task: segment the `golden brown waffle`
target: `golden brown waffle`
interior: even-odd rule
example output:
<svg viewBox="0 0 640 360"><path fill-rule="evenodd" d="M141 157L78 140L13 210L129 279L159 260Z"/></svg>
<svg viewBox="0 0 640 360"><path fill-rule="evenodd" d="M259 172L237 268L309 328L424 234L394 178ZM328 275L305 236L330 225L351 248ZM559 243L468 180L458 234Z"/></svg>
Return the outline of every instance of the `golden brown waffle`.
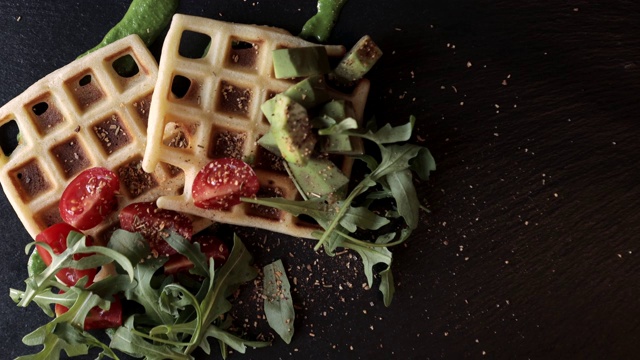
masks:
<svg viewBox="0 0 640 360"><path fill-rule="evenodd" d="M155 200L160 194L178 194L184 182L184 173L163 163L153 167L151 175L142 171L141 164L146 142L146 128L152 94L157 78L157 64L138 35L132 35L75 61L40 80L0 109L0 127L15 121L21 134L21 142L8 156L0 151L0 181L7 197L32 238L48 226L61 220L58 208L59 199L67 184L84 169L100 166L108 168L119 174L121 182L119 209L133 202ZM86 233L101 241L108 231L118 224L116 212L102 224ZM129 67L129 72L124 64L134 58L137 65Z"/></svg>
<svg viewBox="0 0 640 360"><path fill-rule="evenodd" d="M314 226L279 210L243 203L227 211L201 209L194 206L191 194L192 183L198 171L212 159L219 157L238 157L252 164L261 182L260 197L281 196L290 199L298 198L297 190L285 172L281 162L255 142L269 130L269 124L259 108L263 102L290 87L295 81L275 79L271 54L274 49L301 47L315 45L279 29L261 26L242 25L183 15L175 15L163 46L156 89L150 110L148 140L143 165L144 170L153 170L161 161L182 169L185 174L184 192L179 195L160 197L157 202L159 207L198 215L219 222L265 229L299 237L310 237ZM335 92L334 97L351 101L354 106L356 120L361 121L370 84L365 79L349 94ZM202 49L193 56L187 54L184 47L197 38L203 45L210 44L207 51ZM342 56L346 50L341 46L327 46L327 54L334 57ZM349 176L353 161L345 157L339 160L342 170Z"/></svg>

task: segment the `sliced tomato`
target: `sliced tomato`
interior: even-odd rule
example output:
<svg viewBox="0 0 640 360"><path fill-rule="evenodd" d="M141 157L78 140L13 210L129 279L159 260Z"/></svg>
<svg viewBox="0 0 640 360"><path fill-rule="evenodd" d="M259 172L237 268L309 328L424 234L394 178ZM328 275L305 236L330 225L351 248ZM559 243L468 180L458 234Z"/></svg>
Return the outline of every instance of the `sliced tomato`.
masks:
<svg viewBox="0 0 640 360"><path fill-rule="evenodd" d="M86 170L82 172L75 178L71 182L66 188L61 197L59 208L62 219L66 222L82 230L90 229L98 225L117 208L117 200L116 196L119 190L120 184L118 176L113 172L105 168L99 167L94 167Z"/></svg>
<svg viewBox="0 0 640 360"><path fill-rule="evenodd" d="M111 302L109 310L104 310L97 306L91 309L85 319L84 326L84 330L114 328L122 325L122 304L120 298L114 295L114 300ZM56 316L59 316L67 312L69 309L62 305L56 303L55 308Z"/></svg>
<svg viewBox="0 0 640 360"><path fill-rule="evenodd" d="M59 223L53 225L46 229L36 236L36 248L38 252L47 266L51 265L52 257L43 247L37 245L38 242L46 243L50 246L55 254L59 254L63 252L67 249L67 238L70 232L73 231L81 233L77 228L65 223ZM86 286L91 285L97 272L96 268L80 270L71 268L63 268L55 275L58 279L68 286L72 286L76 284L78 280L85 276L89 278ZM78 260L92 254L76 254L73 259ZM92 246L92 239L88 236L85 243Z"/></svg>
<svg viewBox="0 0 640 360"><path fill-rule="evenodd" d="M192 196L196 207L207 209L227 209L240 203L240 197L249 197L253 196L258 192L260 185L256 174L249 164L235 158L219 158L212 161L199 171L194 180L192 188Z"/></svg>
<svg viewBox="0 0 640 360"><path fill-rule="evenodd" d="M120 227L127 231L140 233L149 243L152 251L162 256L176 254L177 252L165 241L164 237L168 235L171 230L176 232L186 239L190 240L193 234L193 228L191 218L172 210L160 209L152 202L142 202L128 205L119 213Z"/></svg>
<svg viewBox="0 0 640 360"><path fill-rule="evenodd" d="M229 256L229 247L217 237L212 235L206 235L198 235L194 237L193 241L199 243L201 250L207 259L213 258L214 260L215 268L218 268L225 263ZM180 254L171 255L169 259L164 265L164 270L165 274L174 274L183 271L187 271L193 267L193 263L186 257Z"/></svg>

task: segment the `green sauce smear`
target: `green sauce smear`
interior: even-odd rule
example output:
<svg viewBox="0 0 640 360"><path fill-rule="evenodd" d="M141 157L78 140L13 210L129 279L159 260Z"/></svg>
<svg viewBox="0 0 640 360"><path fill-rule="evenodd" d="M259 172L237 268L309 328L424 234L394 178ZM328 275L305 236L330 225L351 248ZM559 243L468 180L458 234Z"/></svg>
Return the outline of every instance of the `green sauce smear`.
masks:
<svg viewBox="0 0 640 360"><path fill-rule="evenodd" d="M146 45L150 46L170 22L179 5L179 0L133 0L129 8L121 21L117 24L108 32L100 43L80 56L81 57L127 36L133 34L139 35Z"/></svg>
<svg viewBox="0 0 640 360"><path fill-rule="evenodd" d="M324 42L328 39L333 28L338 18L343 5L348 1L346 0L318 0L317 9L318 9L317 14L308 20L303 27L300 36L306 38L313 38L320 42Z"/></svg>

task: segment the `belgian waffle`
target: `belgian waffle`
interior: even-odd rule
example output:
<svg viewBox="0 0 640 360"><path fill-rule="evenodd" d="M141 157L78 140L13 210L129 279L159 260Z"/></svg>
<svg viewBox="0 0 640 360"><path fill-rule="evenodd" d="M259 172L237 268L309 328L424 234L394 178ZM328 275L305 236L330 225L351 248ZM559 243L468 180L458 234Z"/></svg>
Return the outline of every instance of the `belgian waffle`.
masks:
<svg viewBox="0 0 640 360"><path fill-rule="evenodd" d="M8 125L13 121L17 124L21 139L17 147L9 154L0 151L0 181L6 195L29 234L33 237L48 226L61 221L58 205L61 194L69 182L84 169L100 166L110 169L118 174L121 180L121 186L118 204L120 209L133 202L155 200L160 194L178 194L184 182L184 174L178 169L165 164L154 165L150 174L142 171L141 163L146 142L146 130L151 99L157 77L157 64L144 44L137 35L132 35L81 58L43 78L0 109L0 126ZM117 224L117 211L102 224L86 233L101 241Z"/></svg>
<svg viewBox="0 0 640 360"><path fill-rule="evenodd" d="M218 222L266 229L298 237L310 237L315 228L312 224L276 209L244 203L227 210L205 210L195 207L191 194L192 183L199 170L215 157L239 157L253 166L262 185L258 197L279 196L294 200L300 196L280 160L258 145L257 140L269 130L269 123L260 111L261 103L292 86L296 80L278 80L274 75L271 52L276 49L301 47L315 45L279 29L261 26L235 24L179 14L174 16L170 29L164 43L159 66L158 80L150 111L147 144L142 168L150 172L163 162L184 170L185 176L184 190L181 194L160 197L157 202L158 207L199 215ZM353 104L356 120L361 121L369 89L369 81L363 80L349 94L334 91L333 97L348 100ZM326 46L328 55L336 58L345 54L343 46ZM344 157L337 160L346 176L350 174L352 163L350 158ZM186 45L198 38L202 46L201 50L187 53Z"/></svg>

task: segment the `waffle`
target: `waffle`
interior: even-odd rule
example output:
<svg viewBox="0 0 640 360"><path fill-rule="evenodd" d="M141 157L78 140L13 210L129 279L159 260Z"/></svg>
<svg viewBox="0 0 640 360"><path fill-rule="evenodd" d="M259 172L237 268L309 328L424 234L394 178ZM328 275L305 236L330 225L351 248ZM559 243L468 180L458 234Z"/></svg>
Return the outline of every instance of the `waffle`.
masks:
<svg viewBox="0 0 640 360"><path fill-rule="evenodd" d="M101 166L110 169L120 176L121 186L118 204L120 209L133 202L155 200L159 195L179 193L184 182L184 175L179 169L163 164L155 165L149 175L140 169L146 141L146 128L152 94L157 78L157 64L144 44L137 35L132 35L75 61L40 80L0 109L0 126L10 125L13 120L20 131L21 141L10 154L0 153L0 181L6 195L29 234L33 237L48 226L61 221L58 205L62 193L68 183L84 169ZM108 233L118 225L117 211L98 227L85 232L100 242L104 242Z"/></svg>
<svg viewBox="0 0 640 360"><path fill-rule="evenodd" d="M148 171L164 162L183 170L186 175L183 194L160 197L157 202L158 207L199 215L217 222L265 229L298 237L309 237L316 228L313 224L273 208L244 203L227 210L206 210L195 207L191 194L191 186L198 171L215 157L239 157L252 165L262 186L258 197L279 196L290 199L299 199L298 191L284 169L281 160L256 144L257 140L269 130L269 123L259 109L262 103L295 84L295 80L275 80L271 52L275 49L300 47L316 45L293 36L284 30L261 26L236 24L177 14L174 18L163 46L156 89L150 111L147 145L142 168ZM361 121L369 88L369 81L363 80L348 94L334 91L332 97L348 100L353 104L356 120ZM344 156L335 161L348 177L351 170L352 160ZM346 52L343 46L326 46L329 57L341 57ZM203 49L187 54L186 43L199 38Z"/></svg>

